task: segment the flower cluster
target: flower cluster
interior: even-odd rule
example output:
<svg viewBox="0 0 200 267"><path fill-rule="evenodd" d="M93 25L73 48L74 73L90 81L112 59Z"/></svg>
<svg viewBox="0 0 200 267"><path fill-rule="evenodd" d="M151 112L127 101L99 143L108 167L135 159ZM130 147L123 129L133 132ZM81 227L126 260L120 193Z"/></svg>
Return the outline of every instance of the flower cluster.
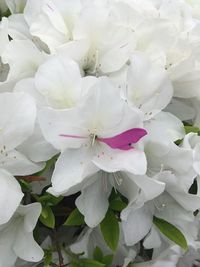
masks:
<svg viewBox="0 0 200 267"><path fill-rule="evenodd" d="M200 0L2 0L0 4L1 13L0 30L0 267L44 266L101 267L165 267L199 266L200 241L199 237L200 223L200 13Z"/></svg>

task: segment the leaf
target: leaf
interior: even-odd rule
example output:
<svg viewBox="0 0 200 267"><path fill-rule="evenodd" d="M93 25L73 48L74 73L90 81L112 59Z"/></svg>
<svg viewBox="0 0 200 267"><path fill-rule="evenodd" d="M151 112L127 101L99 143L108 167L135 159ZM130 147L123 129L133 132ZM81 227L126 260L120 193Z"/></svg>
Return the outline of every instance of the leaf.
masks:
<svg viewBox="0 0 200 267"><path fill-rule="evenodd" d="M88 259L81 259L80 261L81 265L79 266L84 267L105 267L105 264L99 262L94 260Z"/></svg>
<svg viewBox="0 0 200 267"><path fill-rule="evenodd" d="M103 258L103 253L101 249L97 246L94 250L93 255L93 259L97 261L102 262Z"/></svg>
<svg viewBox="0 0 200 267"><path fill-rule="evenodd" d="M121 212L121 211L127 207L127 204L125 203L120 199L115 199L110 202L110 207L109 205L110 209L111 209L115 211Z"/></svg>
<svg viewBox="0 0 200 267"><path fill-rule="evenodd" d="M106 267L111 265L113 260L113 255L112 254L104 256L103 261L102 261L105 265L106 263Z"/></svg>
<svg viewBox="0 0 200 267"><path fill-rule="evenodd" d="M45 255L44 256L44 266L49 266L50 262L51 264L52 258L52 251L50 250L46 250L48 249L44 250Z"/></svg>
<svg viewBox="0 0 200 267"><path fill-rule="evenodd" d="M187 242L184 236L180 230L173 225L166 221L162 219L158 218L154 216L153 222L162 233L169 239L178 245L185 250L189 249L188 248Z"/></svg>
<svg viewBox="0 0 200 267"><path fill-rule="evenodd" d="M56 206L59 202L63 200L63 196L61 196L57 197L52 195L48 193L45 193L45 194L39 197L37 197L37 201L43 203L48 206Z"/></svg>
<svg viewBox="0 0 200 267"><path fill-rule="evenodd" d="M109 202L110 202L115 199L119 198L119 195L117 191L113 188L109 197Z"/></svg>
<svg viewBox="0 0 200 267"><path fill-rule="evenodd" d="M198 127L192 126L184 126L184 127L186 134L191 133L191 132L194 133L198 133L199 135L200 129Z"/></svg>
<svg viewBox="0 0 200 267"><path fill-rule="evenodd" d="M40 219L41 222L46 226L53 229L55 226L55 217L52 210L49 206L43 206L42 208L42 212L39 219Z"/></svg>
<svg viewBox="0 0 200 267"><path fill-rule="evenodd" d="M22 179L19 180L19 181L21 188L23 192L31 192L32 190L31 184L29 184L29 183Z"/></svg>
<svg viewBox="0 0 200 267"><path fill-rule="evenodd" d="M105 241L109 248L114 251L117 249L119 238L119 224L117 219L113 211L109 210L108 211L104 219L101 223L100 225L101 231Z"/></svg>
<svg viewBox="0 0 200 267"><path fill-rule="evenodd" d="M68 217L64 224L66 226L78 226L84 224L85 224L84 217L79 211L77 208L75 209L74 209Z"/></svg>

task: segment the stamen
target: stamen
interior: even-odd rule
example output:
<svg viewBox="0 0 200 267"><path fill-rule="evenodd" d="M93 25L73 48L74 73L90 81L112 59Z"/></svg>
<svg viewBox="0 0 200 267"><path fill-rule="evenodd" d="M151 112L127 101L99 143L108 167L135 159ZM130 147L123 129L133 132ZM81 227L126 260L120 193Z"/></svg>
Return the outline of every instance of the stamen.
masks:
<svg viewBox="0 0 200 267"><path fill-rule="evenodd" d="M121 186L123 179L120 177L119 177L117 173L113 173L115 180L118 186Z"/></svg>
<svg viewBox="0 0 200 267"><path fill-rule="evenodd" d="M95 141L97 137L95 134L91 134L90 136L92 139L92 146L94 146L95 142Z"/></svg>
<svg viewBox="0 0 200 267"><path fill-rule="evenodd" d="M65 134L61 134L58 136L64 137L75 138L80 139L78 138L84 139L88 137L84 136L72 135Z"/></svg>

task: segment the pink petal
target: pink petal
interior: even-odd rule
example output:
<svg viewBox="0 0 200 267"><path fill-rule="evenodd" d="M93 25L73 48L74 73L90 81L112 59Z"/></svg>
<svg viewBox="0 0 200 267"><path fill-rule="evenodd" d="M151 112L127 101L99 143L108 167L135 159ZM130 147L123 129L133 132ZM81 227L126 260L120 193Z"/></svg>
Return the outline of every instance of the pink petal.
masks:
<svg viewBox="0 0 200 267"><path fill-rule="evenodd" d="M141 128L133 128L113 137L107 138L97 138L98 141L105 143L112 148L116 149L127 150L132 149L131 145L129 144L136 143L143 137L147 134L146 130Z"/></svg>

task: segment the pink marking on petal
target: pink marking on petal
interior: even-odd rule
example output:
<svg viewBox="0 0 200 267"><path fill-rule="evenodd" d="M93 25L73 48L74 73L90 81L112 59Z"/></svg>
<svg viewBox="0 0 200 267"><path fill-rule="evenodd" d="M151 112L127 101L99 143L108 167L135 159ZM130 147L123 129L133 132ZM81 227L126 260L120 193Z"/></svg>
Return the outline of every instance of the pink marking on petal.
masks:
<svg viewBox="0 0 200 267"><path fill-rule="evenodd" d="M145 129L139 128L134 128L124 132L113 137L107 138L101 138L97 137L97 140L101 142L105 143L109 146L114 149L118 149L125 150L133 149L134 148L130 146L130 144L135 143L136 143L143 137L147 134L147 131Z"/></svg>
<svg viewBox="0 0 200 267"><path fill-rule="evenodd" d="M73 135L63 134L58 135L62 137L75 138L79 139L82 138L80 139L86 138L88 137L83 136Z"/></svg>
<svg viewBox="0 0 200 267"><path fill-rule="evenodd" d="M130 150L134 148L135 147L133 147L129 144L124 146L118 148L118 149L123 150Z"/></svg>

